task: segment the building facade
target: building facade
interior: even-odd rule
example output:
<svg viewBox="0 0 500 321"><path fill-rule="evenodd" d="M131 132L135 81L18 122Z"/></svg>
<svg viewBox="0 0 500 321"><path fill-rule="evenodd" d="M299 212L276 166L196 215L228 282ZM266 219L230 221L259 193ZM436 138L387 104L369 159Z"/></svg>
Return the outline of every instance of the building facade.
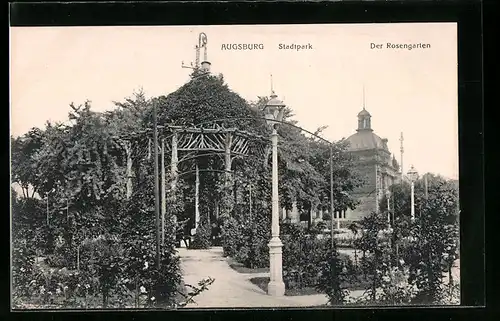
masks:
<svg viewBox="0 0 500 321"><path fill-rule="evenodd" d="M349 209L345 209L339 212L341 218L347 220L358 220L378 210L380 200L392 184L396 183L399 178L399 165L387 146L388 140L375 134L371 126L371 114L364 108L358 115L358 127L355 134L348 137L349 146L348 151L354 156L355 170L363 181L362 186L351 192L351 196L356 199L359 203L354 210Z"/></svg>

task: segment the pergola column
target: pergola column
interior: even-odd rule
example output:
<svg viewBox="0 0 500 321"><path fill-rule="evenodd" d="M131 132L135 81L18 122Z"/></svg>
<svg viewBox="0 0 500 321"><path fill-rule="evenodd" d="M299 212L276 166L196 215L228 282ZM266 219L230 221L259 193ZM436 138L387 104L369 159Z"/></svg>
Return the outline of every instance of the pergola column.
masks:
<svg viewBox="0 0 500 321"><path fill-rule="evenodd" d="M231 153L232 137L231 133L227 133L226 135L225 146L225 187L229 187L230 186L231 176L231 161L232 163L231 157Z"/></svg>
<svg viewBox="0 0 500 321"><path fill-rule="evenodd" d="M172 136L171 147L171 154L170 177L170 186L171 204L175 203L176 197L176 190L178 175L178 161L177 138L177 132L174 132ZM174 240L177 232L177 218L174 212L170 219L173 221L173 235Z"/></svg>
<svg viewBox="0 0 500 321"><path fill-rule="evenodd" d="M231 165L232 161L231 157L231 153L232 137L231 133L226 133L225 140L225 144L224 148L225 148L224 156L225 174L224 187L224 191L223 198L224 196L223 205L224 203L222 215L229 216L232 209L230 187L231 189L231 181L232 177L231 172Z"/></svg>
<svg viewBox="0 0 500 321"><path fill-rule="evenodd" d="M171 189L172 195L176 196L175 195L175 192L177 183L178 175L178 161L177 132L174 132L172 139L171 161L171 168L170 172L171 176Z"/></svg>
<svg viewBox="0 0 500 321"><path fill-rule="evenodd" d="M198 228L200 221L199 202L199 187L200 183L199 174L199 168L197 162L196 165L196 171L195 190L195 224L194 229Z"/></svg>

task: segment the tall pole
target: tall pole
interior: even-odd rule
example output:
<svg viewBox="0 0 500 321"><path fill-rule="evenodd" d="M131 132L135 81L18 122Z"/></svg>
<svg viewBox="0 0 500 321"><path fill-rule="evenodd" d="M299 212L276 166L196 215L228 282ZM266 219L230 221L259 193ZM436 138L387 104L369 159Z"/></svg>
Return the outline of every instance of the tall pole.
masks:
<svg viewBox="0 0 500 321"><path fill-rule="evenodd" d="M161 141L161 231L162 247L164 247L165 243L165 229L166 209L166 183L165 160L165 143L163 138Z"/></svg>
<svg viewBox="0 0 500 321"><path fill-rule="evenodd" d="M276 128L273 128L271 139L272 143L272 232L272 237L269 243L270 255L270 281L268 285L268 294L274 296L283 296L285 291L285 287L282 276L282 249L283 245L279 237L279 207L278 180L278 163L277 150L278 136Z"/></svg>
<svg viewBox="0 0 500 321"><path fill-rule="evenodd" d="M411 184L411 220L414 220L415 218L415 212L414 195L414 182L412 179Z"/></svg>
<svg viewBox="0 0 500 321"><path fill-rule="evenodd" d="M232 211L233 207L229 200L231 196L230 194L231 178L232 180L231 173L231 164L232 166L231 153L232 137L231 133L226 133L225 140L225 155L224 159L225 169L224 194L224 202L223 213L224 217L228 217Z"/></svg>
<svg viewBox="0 0 500 321"><path fill-rule="evenodd" d="M154 189L155 203L156 225L156 236L157 266L158 272L160 269L160 215L159 210L160 212L159 199L159 171L158 166L159 168L158 159L158 143L157 120L157 112L156 101L153 105L153 116L154 128L153 132L154 148Z"/></svg>
<svg viewBox="0 0 500 321"><path fill-rule="evenodd" d="M330 171L330 202L331 222L331 243L333 249L334 241L334 230L333 226L334 214L334 207L333 178L333 148L331 144L330 147L330 155L329 159ZM338 218L337 221L338 223Z"/></svg>

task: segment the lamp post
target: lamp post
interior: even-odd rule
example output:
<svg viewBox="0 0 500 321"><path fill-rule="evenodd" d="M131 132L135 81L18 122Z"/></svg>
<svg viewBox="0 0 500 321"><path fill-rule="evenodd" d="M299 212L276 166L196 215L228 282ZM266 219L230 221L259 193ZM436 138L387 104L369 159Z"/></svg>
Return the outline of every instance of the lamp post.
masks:
<svg viewBox="0 0 500 321"><path fill-rule="evenodd" d="M272 231L272 236L268 245L270 257L270 280L268 286L268 294L274 296L283 296L285 291L285 287L282 276L282 249L283 245L280 239L279 224L279 206L278 183L278 159L277 150L278 136L277 132L278 124L282 121L285 104L278 99L273 90L271 98L265 107L265 117L268 124L272 129L271 139L272 145Z"/></svg>
<svg viewBox="0 0 500 321"><path fill-rule="evenodd" d="M415 211L414 192L414 184L418 177L418 173L415 169L413 165L412 165L407 174L409 179L410 179L411 185L411 219L414 220L415 218Z"/></svg>

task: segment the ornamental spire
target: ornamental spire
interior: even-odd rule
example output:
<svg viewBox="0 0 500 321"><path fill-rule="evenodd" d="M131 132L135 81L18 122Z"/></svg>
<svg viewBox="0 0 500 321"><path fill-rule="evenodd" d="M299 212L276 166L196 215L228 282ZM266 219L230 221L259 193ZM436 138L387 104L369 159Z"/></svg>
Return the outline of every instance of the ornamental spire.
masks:
<svg viewBox="0 0 500 321"><path fill-rule="evenodd" d="M203 32L202 31L199 35L198 39L198 43L195 47L195 62L193 65L192 61L189 66L185 65L183 61L181 65L182 68L186 68L193 69L194 73L198 71L209 72L211 64L208 60L207 55L207 46L208 40L207 35ZM200 51L203 47L204 52L203 53L203 60L200 65Z"/></svg>
<svg viewBox="0 0 500 321"><path fill-rule="evenodd" d="M363 100L363 110L367 110L365 108L365 88L364 83L362 89L363 87L363 96L362 94Z"/></svg>
<svg viewBox="0 0 500 321"><path fill-rule="evenodd" d="M372 131L371 126L371 117L370 113L366 110L365 101L365 87L363 83L362 90L362 99L363 107L362 111L359 112L357 116L358 118L358 126L357 131Z"/></svg>

